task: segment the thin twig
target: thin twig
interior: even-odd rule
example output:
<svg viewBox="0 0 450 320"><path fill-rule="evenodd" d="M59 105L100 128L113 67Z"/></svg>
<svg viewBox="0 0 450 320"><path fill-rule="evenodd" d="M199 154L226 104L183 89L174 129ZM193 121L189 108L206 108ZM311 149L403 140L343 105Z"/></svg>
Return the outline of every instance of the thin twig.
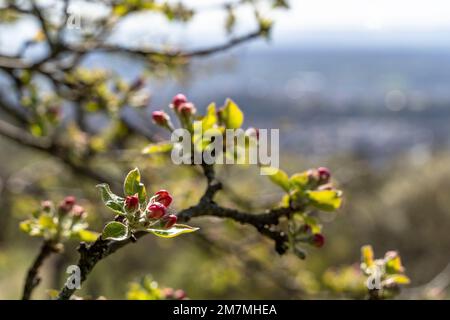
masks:
<svg viewBox="0 0 450 320"><path fill-rule="evenodd" d="M185 222L194 217L209 216L213 216L223 218L229 218L237 222L254 226L261 234L274 240L276 250L280 255L286 252L287 235L282 232L276 230L272 230L271 226L277 225L281 217L287 216L300 209L296 208L277 208L258 214L247 213L234 209L225 208L220 206L213 201L213 197L220 189L220 183L215 180L214 167L203 165L204 174L207 179L208 184L204 194L197 205L190 207L179 212L178 217L178 222ZM80 256L77 266L80 268L80 282L83 283L97 263L111 254L130 243L134 243L140 238L149 233L142 231L134 234L134 238L121 241L110 241L102 240L100 236L94 243L89 246L82 242L79 248ZM69 287L65 285L61 290L57 299L64 300L69 299L76 290L76 287Z"/></svg>
<svg viewBox="0 0 450 320"><path fill-rule="evenodd" d="M38 274L40 268L45 260L53 253L57 252L57 248L53 242L48 240L45 240L42 245L39 253L31 266L28 271L23 290L22 300L30 300L33 290L39 285L41 279Z"/></svg>

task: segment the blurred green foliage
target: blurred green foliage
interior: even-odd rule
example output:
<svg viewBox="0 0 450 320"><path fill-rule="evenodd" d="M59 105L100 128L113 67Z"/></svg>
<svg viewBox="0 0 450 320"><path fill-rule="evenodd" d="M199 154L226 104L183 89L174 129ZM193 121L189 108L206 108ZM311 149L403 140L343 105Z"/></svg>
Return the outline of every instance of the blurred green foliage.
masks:
<svg viewBox="0 0 450 320"><path fill-rule="evenodd" d="M353 278L355 291L361 290L360 274L353 277L351 269L341 271L340 266L350 265L359 260L360 245L370 243L380 251L399 250L414 287L427 283L444 268L448 261L448 208L450 204L446 191L449 187L450 169L447 165L450 157L448 153L438 153L422 163L404 155L381 168L371 166L368 160L350 156L337 156L323 163L333 169L340 188L347 190L344 205L338 218L328 212L324 217L329 241L321 250L317 250L303 262L292 255L278 256L269 241L263 241L253 229L230 222L208 218L196 219L201 230L192 236L167 241L149 237L116 253L98 265L78 295L95 297L107 293L106 298L125 298L129 283L150 272L160 283L177 288L183 288L190 298L305 298L350 297L342 293L342 286L329 280L330 266L345 278ZM26 268L38 248L38 244L18 231L17 224L40 206L36 199L58 199L67 194L75 194L90 213L88 219L92 230L101 230L102 224L110 218L110 212L99 203L98 195L91 181L73 175L57 162L24 149L0 139L1 147L5 152L1 155L2 207L0 241L0 298L17 298ZM170 190L176 200L173 204L176 209L195 204L204 187L200 174L190 168L171 165L165 158L143 157L133 160L140 164L142 176L152 183L146 187L152 191L162 188ZM233 190L219 195L219 201L231 206L244 206L248 204L257 209L276 203L283 193L266 178L258 175L255 167L232 168L219 165L219 175L226 185L233 184ZM75 244L69 242L63 255L52 257L43 267L43 283L36 291L36 297L47 298L45 288L59 288L64 280L64 268L77 260ZM286 154L281 165L289 172L295 172L300 161L306 166L317 163L317 158L312 159ZM425 297L446 298L445 290L431 295L433 291ZM4 161L13 151L19 161ZM235 202L236 193L244 203ZM232 183L239 176L241 184ZM403 292L408 297L409 288ZM351 297L363 297L357 294Z"/></svg>

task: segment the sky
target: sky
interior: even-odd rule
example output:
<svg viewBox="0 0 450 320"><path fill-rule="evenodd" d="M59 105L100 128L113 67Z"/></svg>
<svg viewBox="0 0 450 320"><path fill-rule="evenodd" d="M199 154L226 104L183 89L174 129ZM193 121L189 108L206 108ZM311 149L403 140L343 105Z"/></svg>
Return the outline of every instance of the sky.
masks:
<svg viewBox="0 0 450 320"><path fill-rule="evenodd" d="M388 29L395 30L408 28L421 29L427 29L446 28L450 27L450 1L446 0L290 0L291 10L283 13L284 19L280 22L284 27L299 30L325 30L366 28L371 29ZM220 0L189 0L185 2L199 8L212 8L216 5L225 2ZM209 21L215 21L212 16Z"/></svg>
<svg viewBox="0 0 450 320"><path fill-rule="evenodd" d="M394 46L409 47L438 47L450 48L450 0L290 0L291 10L263 11L275 21L272 40L272 49L306 46L339 46L384 47ZM199 12L190 24L170 23L161 16L134 15L122 25L117 35L117 39L137 44L147 41L151 43L170 43L176 46L193 47L224 42L226 35L223 28L225 17L221 4L229 0L182 0L190 6L196 8ZM8 48L14 51L23 38L32 38L35 31L35 25L28 22L19 25L14 31L0 28L0 44L9 43ZM238 18L237 34L256 29L252 9L245 7L236 13ZM99 11L91 6L83 13L94 14ZM258 41L253 47L265 48L263 42ZM75 3L72 7L74 12L78 9ZM170 0L175 3L181 0Z"/></svg>
<svg viewBox="0 0 450 320"><path fill-rule="evenodd" d="M276 22L274 30L274 40L281 45L287 45L297 40L315 43L342 41L346 43L374 42L381 45L408 43L428 45L447 43L446 35L450 33L450 1L446 0L290 0L291 10L278 10L273 16ZM204 37L208 37L208 33L213 32L214 27L223 17L218 9L215 13L207 10L207 14L199 14L197 20L193 25L194 33L202 32ZM219 0L190 0L189 3L200 8L207 8L206 1L210 7L224 2ZM244 21L251 21L250 16L251 12L241 12ZM242 29L248 28L250 24L241 23Z"/></svg>

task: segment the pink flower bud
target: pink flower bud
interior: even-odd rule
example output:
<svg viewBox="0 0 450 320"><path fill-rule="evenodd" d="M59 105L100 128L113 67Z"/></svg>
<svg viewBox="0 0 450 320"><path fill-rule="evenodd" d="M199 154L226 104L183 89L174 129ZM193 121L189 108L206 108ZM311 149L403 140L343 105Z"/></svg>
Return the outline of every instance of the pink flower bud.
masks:
<svg viewBox="0 0 450 320"><path fill-rule="evenodd" d="M156 202L150 204L147 209L147 217L150 219L159 219L163 217L166 213L166 208L163 204Z"/></svg>
<svg viewBox="0 0 450 320"><path fill-rule="evenodd" d="M174 299L178 300L182 300L182 299L186 298L186 292L185 294L184 290L179 289L175 291L173 295Z"/></svg>
<svg viewBox="0 0 450 320"><path fill-rule="evenodd" d="M161 190L155 193L155 195L154 200L162 204L166 207L169 207L172 202L172 197L167 190Z"/></svg>
<svg viewBox="0 0 450 320"><path fill-rule="evenodd" d="M73 196L68 196L64 199L64 203L67 205L72 206L75 204L76 200L77 199Z"/></svg>
<svg viewBox="0 0 450 320"><path fill-rule="evenodd" d="M310 241L312 245L319 248L323 246L325 242L325 238L322 234L318 233L316 234L314 234Z"/></svg>
<svg viewBox="0 0 450 320"><path fill-rule="evenodd" d="M251 127L246 130L246 134L249 136L252 136L256 137L257 140L259 140L259 129L257 128Z"/></svg>
<svg viewBox="0 0 450 320"><path fill-rule="evenodd" d="M52 207L52 202L48 200L44 201L41 202L41 207L44 212L50 212Z"/></svg>
<svg viewBox="0 0 450 320"><path fill-rule="evenodd" d="M74 205L72 209L72 216L75 218L82 219L86 218L87 214L85 210L82 206L78 205Z"/></svg>
<svg viewBox="0 0 450 320"><path fill-rule="evenodd" d="M331 176L331 174L328 168L324 167L319 167L317 170L319 177L320 183L327 183L329 180Z"/></svg>
<svg viewBox="0 0 450 320"><path fill-rule="evenodd" d="M178 111L183 115L186 116L190 116L196 113L196 109L193 103L189 102L186 102L182 104L178 107Z"/></svg>
<svg viewBox="0 0 450 320"><path fill-rule="evenodd" d="M136 194L132 196L128 196L125 198L124 207L127 213L132 213L136 212L139 208L139 199L137 194Z"/></svg>
<svg viewBox="0 0 450 320"><path fill-rule="evenodd" d="M164 228L167 229L169 229L175 225L177 221L177 216L176 216L172 214L171 215L165 216L163 219Z"/></svg>
<svg viewBox="0 0 450 320"><path fill-rule="evenodd" d="M76 198L72 196L67 196L61 203L59 206L60 211L63 213L67 213L71 211L76 201Z"/></svg>
<svg viewBox="0 0 450 320"><path fill-rule="evenodd" d="M180 106L188 101L185 95L184 95L180 93L176 95L175 95L172 100L172 105L174 109L178 111Z"/></svg>
<svg viewBox="0 0 450 320"><path fill-rule="evenodd" d="M162 289L162 293L164 297L164 298L168 299L172 299L174 294L174 289L169 287Z"/></svg>
<svg viewBox="0 0 450 320"><path fill-rule="evenodd" d="M152 118L153 120L157 125L164 126L168 125L170 118L168 114L161 110L159 111L154 111L152 114Z"/></svg>

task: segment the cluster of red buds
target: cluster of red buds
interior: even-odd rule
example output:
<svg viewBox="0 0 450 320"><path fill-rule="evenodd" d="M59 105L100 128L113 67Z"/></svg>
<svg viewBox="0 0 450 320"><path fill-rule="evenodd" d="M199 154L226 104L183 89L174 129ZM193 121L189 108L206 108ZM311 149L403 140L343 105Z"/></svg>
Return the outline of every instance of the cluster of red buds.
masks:
<svg viewBox="0 0 450 320"><path fill-rule="evenodd" d="M58 214L61 216L65 216L69 214L75 219L84 219L88 216L84 208L76 203L76 198L73 196L67 196L62 200L58 206ZM41 205L43 210L47 212L51 210L52 206L52 205L51 201L43 201Z"/></svg>
<svg viewBox="0 0 450 320"><path fill-rule="evenodd" d="M183 300L187 299L187 296L184 290L180 289L175 290L172 288L171 288L167 287L169 288L165 288L162 290L162 294L164 299L173 300Z"/></svg>
<svg viewBox="0 0 450 320"><path fill-rule="evenodd" d="M180 93L173 97L172 102L170 106L176 113L185 116L190 116L195 114L196 110L195 105L191 102L189 102L186 96Z"/></svg>
<svg viewBox="0 0 450 320"><path fill-rule="evenodd" d="M192 116L197 112L195 105L186 98L186 96L180 93L174 96L170 105L170 108L174 110L175 113L179 119L182 125L187 126L190 122ZM155 124L170 129L168 130L173 130L173 126L171 122L170 116L165 112L161 110L152 112L152 118Z"/></svg>
<svg viewBox="0 0 450 320"><path fill-rule="evenodd" d="M146 217L150 220L160 220L162 228L168 229L172 227L177 221L177 216L173 214L168 213L167 210L172 202L172 197L168 191L164 190L159 190L161 191L156 192L154 196L150 200L146 212Z"/></svg>
<svg viewBox="0 0 450 320"><path fill-rule="evenodd" d="M156 192L154 196L150 198L149 202L145 210L145 216L148 222L155 222L159 220L162 228L168 229L172 227L177 221L177 216L172 214L168 213L168 208L172 202L172 197L168 191L164 190L159 190L161 191ZM124 203L124 208L127 213L133 214L139 211L140 209L138 194L126 197Z"/></svg>

